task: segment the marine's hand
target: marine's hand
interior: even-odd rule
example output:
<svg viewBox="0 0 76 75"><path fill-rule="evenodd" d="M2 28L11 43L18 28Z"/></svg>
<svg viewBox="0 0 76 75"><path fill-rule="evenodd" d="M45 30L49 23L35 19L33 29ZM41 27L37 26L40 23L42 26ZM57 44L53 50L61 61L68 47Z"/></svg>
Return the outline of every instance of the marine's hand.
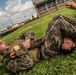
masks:
<svg viewBox="0 0 76 75"><path fill-rule="evenodd" d="M25 40L22 44L25 48L30 48L31 46L30 41L31 43L31 39L29 39Z"/></svg>
<svg viewBox="0 0 76 75"><path fill-rule="evenodd" d="M10 56L11 58L15 58L16 56L15 57L15 52L19 50L20 49L19 46L15 46L11 49Z"/></svg>
<svg viewBox="0 0 76 75"><path fill-rule="evenodd" d="M13 50L17 51L21 48L19 46L15 46L14 45Z"/></svg>
<svg viewBox="0 0 76 75"><path fill-rule="evenodd" d="M76 3L72 1L71 2L67 2L66 5L66 7L76 9Z"/></svg>

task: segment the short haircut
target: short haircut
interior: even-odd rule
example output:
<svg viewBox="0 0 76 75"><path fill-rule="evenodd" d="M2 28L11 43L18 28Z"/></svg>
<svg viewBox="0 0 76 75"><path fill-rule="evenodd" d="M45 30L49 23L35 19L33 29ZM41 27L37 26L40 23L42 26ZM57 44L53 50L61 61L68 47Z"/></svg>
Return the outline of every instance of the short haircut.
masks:
<svg viewBox="0 0 76 75"><path fill-rule="evenodd" d="M69 54L73 52L75 49L75 47L71 47L71 49L70 50L66 49L60 49L60 52L65 55L65 54Z"/></svg>

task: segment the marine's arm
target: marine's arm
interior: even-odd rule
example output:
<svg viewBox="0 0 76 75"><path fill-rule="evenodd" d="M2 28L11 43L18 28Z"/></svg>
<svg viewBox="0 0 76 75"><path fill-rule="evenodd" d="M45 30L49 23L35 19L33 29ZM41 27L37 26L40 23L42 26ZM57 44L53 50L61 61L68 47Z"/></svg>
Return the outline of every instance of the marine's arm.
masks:
<svg viewBox="0 0 76 75"><path fill-rule="evenodd" d="M44 42L45 38L44 40L44 37L40 37L42 38L38 38L31 41L31 47L29 48L37 48L41 47L41 46Z"/></svg>
<svg viewBox="0 0 76 75"><path fill-rule="evenodd" d="M34 37L35 33L30 31L26 32L22 33L22 34L19 38L24 40L28 39L32 39L30 40L34 39Z"/></svg>

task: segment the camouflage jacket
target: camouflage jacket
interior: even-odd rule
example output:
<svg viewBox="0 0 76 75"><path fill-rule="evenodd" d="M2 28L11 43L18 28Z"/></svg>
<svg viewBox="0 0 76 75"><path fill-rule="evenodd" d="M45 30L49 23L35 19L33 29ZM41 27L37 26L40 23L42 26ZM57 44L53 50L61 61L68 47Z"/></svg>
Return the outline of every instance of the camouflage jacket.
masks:
<svg viewBox="0 0 76 75"><path fill-rule="evenodd" d="M16 57L14 58L12 58L11 59L10 54L6 55L3 60L3 63L5 67L8 71L10 71L14 73L17 73L24 70L30 69L33 65L34 63L31 56L26 50L27 49L23 50L25 49L21 47L20 50L16 51L15 54Z"/></svg>

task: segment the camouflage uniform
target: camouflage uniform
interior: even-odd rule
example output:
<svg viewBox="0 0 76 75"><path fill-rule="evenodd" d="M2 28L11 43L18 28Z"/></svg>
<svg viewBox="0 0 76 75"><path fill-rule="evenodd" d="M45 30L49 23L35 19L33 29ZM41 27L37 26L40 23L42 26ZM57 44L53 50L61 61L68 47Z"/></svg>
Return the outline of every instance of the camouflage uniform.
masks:
<svg viewBox="0 0 76 75"><path fill-rule="evenodd" d="M50 22L45 33L45 39L44 37L45 41L43 46L42 44L41 50L41 54L43 59L48 59L54 56L55 55L59 54L60 50L60 48L62 41L64 37L69 37L74 39L75 37L76 39L76 26L75 28L76 24L76 21L74 19L70 19L62 15L56 15Z"/></svg>

